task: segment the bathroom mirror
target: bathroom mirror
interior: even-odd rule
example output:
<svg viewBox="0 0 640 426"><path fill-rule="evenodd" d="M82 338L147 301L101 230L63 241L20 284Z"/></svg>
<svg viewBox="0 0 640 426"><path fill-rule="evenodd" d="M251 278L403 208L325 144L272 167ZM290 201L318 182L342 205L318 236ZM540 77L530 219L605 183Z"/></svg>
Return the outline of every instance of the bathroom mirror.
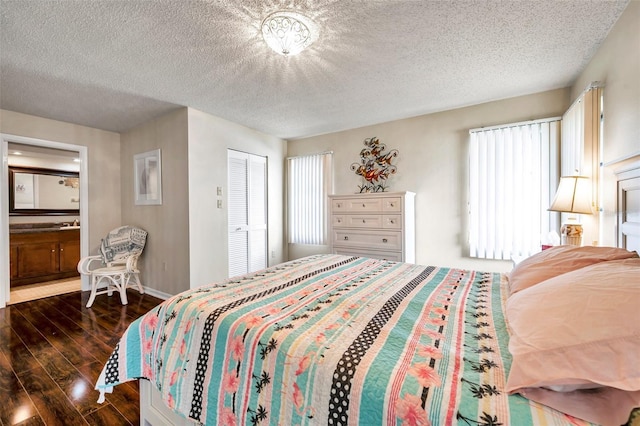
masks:
<svg viewBox="0 0 640 426"><path fill-rule="evenodd" d="M66 171L36 168L9 167L9 215L79 215L79 173Z"/></svg>

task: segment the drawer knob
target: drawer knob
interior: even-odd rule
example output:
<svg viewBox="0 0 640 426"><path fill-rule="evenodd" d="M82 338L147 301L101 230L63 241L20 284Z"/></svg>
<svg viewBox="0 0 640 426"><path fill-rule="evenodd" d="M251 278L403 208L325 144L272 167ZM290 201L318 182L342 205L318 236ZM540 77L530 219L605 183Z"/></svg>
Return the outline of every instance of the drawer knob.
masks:
<svg viewBox="0 0 640 426"><path fill-rule="evenodd" d="M362 223L366 223L366 222L363 218Z"/></svg>
<svg viewBox="0 0 640 426"><path fill-rule="evenodd" d="M338 207L340 208L341 207L341 203L338 203L337 206Z"/></svg>
<svg viewBox="0 0 640 426"><path fill-rule="evenodd" d="M387 243L389 241L385 238L383 238L382 241L383 243Z"/></svg>
<svg viewBox="0 0 640 426"><path fill-rule="evenodd" d="M60 250L61 252L65 250L63 249L62 247Z"/></svg>
<svg viewBox="0 0 640 426"><path fill-rule="evenodd" d="M337 219L337 222L340 223L341 223L341 219Z"/></svg>
<svg viewBox="0 0 640 426"><path fill-rule="evenodd" d="M52 249L51 252L54 253L56 251Z"/></svg>
<svg viewBox="0 0 640 426"><path fill-rule="evenodd" d="M391 225L392 224L395 224L395 220L390 220Z"/></svg>
<svg viewBox="0 0 640 426"><path fill-rule="evenodd" d="M344 236L344 240L348 240L348 236Z"/></svg>

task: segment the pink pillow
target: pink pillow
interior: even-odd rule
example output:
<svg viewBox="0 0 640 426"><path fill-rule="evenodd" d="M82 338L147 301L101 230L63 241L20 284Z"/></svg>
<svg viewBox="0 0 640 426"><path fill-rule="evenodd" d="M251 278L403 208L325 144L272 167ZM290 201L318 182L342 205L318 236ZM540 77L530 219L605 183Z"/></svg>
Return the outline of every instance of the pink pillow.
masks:
<svg viewBox="0 0 640 426"><path fill-rule="evenodd" d="M520 393L531 399L589 421L607 424L621 424L626 422L633 407L640 406L640 258L599 263L557 276L517 293L508 299L506 314L511 333L509 347L513 360L507 383L507 391ZM558 388L599 388L569 392L553 392Z"/></svg>
<svg viewBox="0 0 640 426"><path fill-rule="evenodd" d="M615 247L604 247L563 245L550 248L534 255L520 262L509 274L510 295L512 295L522 290L555 276L601 262L631 258L638 258L638 253Z"/></svg>

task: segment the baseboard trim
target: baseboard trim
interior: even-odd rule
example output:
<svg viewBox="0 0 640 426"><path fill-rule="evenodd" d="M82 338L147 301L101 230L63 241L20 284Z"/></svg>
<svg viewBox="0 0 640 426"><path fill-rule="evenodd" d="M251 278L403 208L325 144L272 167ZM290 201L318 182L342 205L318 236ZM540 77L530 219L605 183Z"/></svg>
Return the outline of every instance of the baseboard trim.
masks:
<svg viewBox="0 0 640 426"><path fill-rule="evenodd" d="M149 287L143 286L144 288L145 293L158 298L165 300L173 296L173 295L166 293L163 292Z"/></svg>

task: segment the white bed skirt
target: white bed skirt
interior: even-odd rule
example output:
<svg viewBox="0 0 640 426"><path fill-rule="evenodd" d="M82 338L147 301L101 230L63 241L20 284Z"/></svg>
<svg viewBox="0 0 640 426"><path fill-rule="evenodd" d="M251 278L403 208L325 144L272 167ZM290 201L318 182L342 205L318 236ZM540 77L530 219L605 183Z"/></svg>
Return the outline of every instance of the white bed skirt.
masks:
<svg viewBox="0 0 640 426"><path fill-rule="evenodd" d="M185 418L177 414L165 405L160 396L160 394L156 389L152 387L149 381L144 379L139 379L140 405L140 426L177 426L177 425L192 426L199 424L198 423Z"/></svg>

